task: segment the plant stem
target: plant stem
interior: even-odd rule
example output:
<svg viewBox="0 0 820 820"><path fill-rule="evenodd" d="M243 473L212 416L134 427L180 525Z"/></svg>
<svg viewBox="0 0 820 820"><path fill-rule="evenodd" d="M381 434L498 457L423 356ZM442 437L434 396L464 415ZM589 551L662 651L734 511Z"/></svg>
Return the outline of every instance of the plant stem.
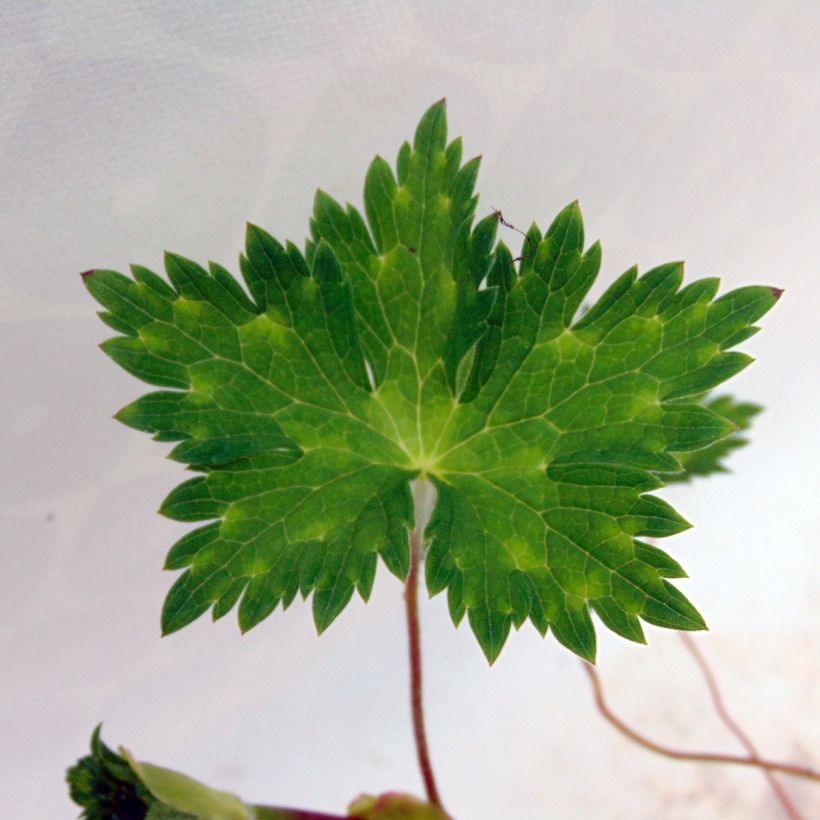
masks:
<svg viewBox="0 0 820 820"><path fill-rule="evenodd" d="M714 674L710 666L693 639L687 633L680 633L680 637L686 649L692 656L700 670L705 681L716 712L723 723L746 749L752 759L760 761L760 754L749 736L728 712ZM787 793L772 771L765 768L761 771L766 778L776 798L780 803L786 815L792 820L802 820L802 816L794 805Z"/></svg>
<svg viewBox="0 0 820 820"><path fill-rule="evenodd" d="M726 754L701 752L688 752L664 746L649 739L639 733L611 712L604 698L603 690L599 677L593 667L585 662L581 663L592 684L596 706L604 718L620 732L634 742L653 752L669 758L699 762L732 764L755 767L813 781L820 782L820 772L807 767L766 760L755 757L744 757Z"/></svg>
<svg viewBox="0 0 820 820"><path fill-rule="evenodd" d="M418 611L418 577L422 554L420 533L417 527L410 534L410 565L404 594L406 606L411 684L411 704L414 735L418 761L425 787L428 801L441 809L442 805L436 784L430 759L425 729L422 692L422 675L420 633Z"/></svg>
<svg viewBox="0 0 820 820"><path fill-rule="evenodd" d="M255 805L253 808L255 817L259 820L357 820L349 815L344 815L330 814L294 808L290 808Z"/></svg>

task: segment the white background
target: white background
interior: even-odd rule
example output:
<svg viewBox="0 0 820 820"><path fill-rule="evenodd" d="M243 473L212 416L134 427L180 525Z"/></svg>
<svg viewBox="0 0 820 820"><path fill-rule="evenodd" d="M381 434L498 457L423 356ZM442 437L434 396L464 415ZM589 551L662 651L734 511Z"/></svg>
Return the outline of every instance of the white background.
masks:
<svg viewBox="0 0 820 820"><path fill-rule="evenodd" d="M382 567L370 605L354 602L321 639L316 638L308 606L295 604L240 639L233 615L214 626L205 618L169 639L159 639L159 609L173 576L160 571L167 548L186 530L154 512L184 473L162 457L167 448L111 420L112 413L145 391L94 347L109 334L77 277L82 270L138 262L160 270L163 248L236 268L246 219L301 243L316 186L359 204L366 164L378 151L391 158L429 104L446 94L451 135L464 135L466 155L483 153L480 216L496 205L514 224L547 223L566 202L580 198L589 238L604 241L604 283L636 260L643 267L685 257L689 278L720 274L726 288L754 282L783 286L787 292L746 348L759 361L732 382L734 393L768 406L753 430L754 445L732 458L733 474L664 492L696 527L666 543L692 576L682 585L711 625L697 641L714 664L735 713L767 755L820 766L820 588L818 488L818 237L820 233L820 6L813 2L290 2L38 2L4 3L0 15L0 330L2 473L0 816L26 819L76 817L62 781L64 768L85 751L92 726L103 719L105 740L251 799L340 811L359 790L420 789L410 732L401 587ZM491 671L466 626L455 632L442 597L422 604L430 741L445 803L459 820L554 818L776 818L779 811L760 773L661 760L623 741L596 713L579 662L564 649L526 629L513 637ZM702 682L676 636L650 627L648 648L602 634L599 667L614 707L655 738L689 748L739 751L710 709ZM787 785L806 816L820 817L820 788L791 780Z"/></svg>

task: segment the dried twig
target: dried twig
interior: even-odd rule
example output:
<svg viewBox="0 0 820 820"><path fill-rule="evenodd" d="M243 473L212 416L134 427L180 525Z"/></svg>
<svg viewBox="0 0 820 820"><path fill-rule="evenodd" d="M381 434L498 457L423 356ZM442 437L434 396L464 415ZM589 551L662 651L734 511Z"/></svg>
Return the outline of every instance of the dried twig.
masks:
<svg viewBox="0 0 820 820"><path fill-rule="evenodd" d="M760 758L745 757L727 754L683 751L657 743L639 733L614 714L609 708L604 697L603 688L596 670L588 662L581 663L592 685L596 706L605 719L627 738L653 752L673 759L712 763L721 763L754 767L820 783L820 772L808 767L767 760Z"/></svg>
<svg viewBox="0 0 820 820"><path fill-rule="evenodd" d="M729 714L719 688L714 674L706 659L697 646L694 640L687 634L681 632L680 637L686 649L693 657L703 676L710 694L716 713L724 724L747 750L751 759L761 761L760 754L749 736ZM783 787L770 769L764 767L762 771L775 795L787 816L793 820L803 820L801 816Z"/></svg>

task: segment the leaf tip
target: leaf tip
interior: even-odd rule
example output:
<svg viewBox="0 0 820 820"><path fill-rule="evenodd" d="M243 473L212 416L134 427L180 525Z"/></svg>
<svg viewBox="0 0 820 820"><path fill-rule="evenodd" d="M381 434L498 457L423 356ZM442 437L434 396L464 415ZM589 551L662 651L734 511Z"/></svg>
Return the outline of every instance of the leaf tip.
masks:
<svg viewBox="0 0 820 820"><path fill-rule="evenodd" d="M97 272L96 269L91 269L80 273L79 275L84 283L94 274Z"/></svg>
<svg viewBox="0 0 820 820"><path fill-rule="evenodd" d="M505 641L499 642L480 640L480 646L490 667L494 666L500 655Z"/></svg>
<svg viewBox="0 0 820 820"><path fill-rule="evenodd" d="M575 199L565 206L559 213L547 233L548 235L558 224L577 223L582 223L582 214L579 199ZM531 233L539 229L534 221L527 233Z"/></svg>
<svg viewBox="0 0 820 820"><path fill-rule="evenodd" d="M771 287L772 296L777 302L784 292L784 289L775 287Z"/></svg>
<svg viewBox="0 0 820 820"><path fill-rule="evenodd" d="M593 666L597 665L597 641L593 638L592 642L580 642L572 645L566 644L569 648L585 662ZM644 636L644 644L646 641Z"/></svg>
<svg viewBox="0 0 820 820"><path fill-rule="evenodd" d="M577 198L572 201L563 209L562 213L572 218L581 218L581 211L580 202Z"/></svg>
<svg viewBox="0 0 820 820"><path fill-rule="evenodd" d="M314 626L316 630L317 637L322 635L327 629L330 625L330 621L326 619L319 616L314 607L313 616Z"/></svg>
<svg viewBox="0 0 820 820"><path fill-rule="evenodd" d="M174 624L171 617L166 617L164 613L160 623L161 638L165 638L178 631L180 627Z"/></svg>
<svg viewBox="0 0 820 820"><path fill-rule="evenodd" d="M251 222L246 222L246 246L250 241L252 239L257 239L263 234L263 230L257 225Z"/></svg>

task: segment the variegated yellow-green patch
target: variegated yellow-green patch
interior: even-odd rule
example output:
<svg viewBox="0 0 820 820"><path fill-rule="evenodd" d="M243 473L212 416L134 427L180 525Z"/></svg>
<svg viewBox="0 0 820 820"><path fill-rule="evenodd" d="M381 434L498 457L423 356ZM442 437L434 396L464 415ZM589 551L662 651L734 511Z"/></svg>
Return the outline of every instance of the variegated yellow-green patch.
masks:
<svg viewBox="0 0 820 820"><path fill-rule="evenodd" d="M408 529L415 525L410 481L432 481L438 496L427 530L426 581L432 595L446 590L454 623L466 616L490 663L497 657L511 629L529 621L589 661L596 656L592 610L606 626L630 640L644 641L641 621L685 631L705 628L701 616L669 580L685 573L665 552L639 539L672 535L689 526L668 504L650 493L682 467L675 455L705 448L736 430L734 423L700 401L703 394L750 364L750 356L729 350L756 331L754 324L775 302L780 292L767 286L744 287L716 298L718 279L701 279L682 288L683 264L664 264L641 275L629 269L579 318L580 305L599 273L601 245L586 247L578 203L567 205L544 234L533 225L520 264L496 237L497 213L475 222L477 158L463 163L461 139L447 142L444 101L426 112L412 142L401 145L395 169L377 157L366 174L365 215L318 192L305 252L250 225L240 266L246 289L224 268L166 255L168 281L139 266L129 276L97 269L83 279L103 308L102 319L119 333L102 348L127 371L160 388L119 411L120 421L176 444L170 455L201 474L181 485L165 500L161 512L182 522L205 521L171 549L166 566L182 571L163 606L163 630L173 633L210 609L216 619L238 605L240 627L247 630L299 594L312 597L315 624L324 631L356 592L368 599L379 559L400 579L408 573Z"/></svg>

